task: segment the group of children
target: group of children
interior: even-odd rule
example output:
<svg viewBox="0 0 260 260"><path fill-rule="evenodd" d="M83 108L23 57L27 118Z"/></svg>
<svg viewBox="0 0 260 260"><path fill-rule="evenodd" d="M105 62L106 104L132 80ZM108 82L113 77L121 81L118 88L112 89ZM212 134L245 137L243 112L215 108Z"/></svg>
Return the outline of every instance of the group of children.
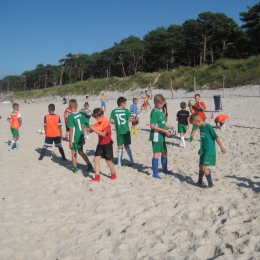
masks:
<svg viewBox="0 0 260 260"><path fill-rule="evenodd" d="M91 171L95 169L95 176L90 182L100 182L100 158L105 159L110 169L111 175L111 181L116 179L115 168L113 162L113 141L111 133L111 124L115 125L117 135L118 157L118 166L122 165L123 148L125 148L130 160L129 166L133 165L134 161L131 149L131 134L137 133L138 116L140 112L137 105L138 101L135 97L129 111L126 107L126 100L123 96L117 99L118 107L111 112L109 120L105 117L103 107L93 109L92 116L97 121L93 124L89 126L89 120L90 116L88 99L84 104L84 108L77 112L78 104L76 99L69 100L69 106L64 113L66 128L65 140L69 141L72 157L73 172L78 173L77 162L77 152L87 164L87 171ZM212 187L211 171L207 167L216 165L216 153L215 140L220 147L223 154L226 152L213 127L205 122L206 117L204 111L206 107L204 103L200 101L200 96L198 93L195 97L196 103L190 109L192 115L186 110L187 106L185 102L180 102L181 110L177 112L176 119L178 122L178 131L180 134L180 146L186 147L184 136L191 123L193 126L190 141L192 141L196 130L200 128L200 147L199 178L196 185L203 186L203 176L205 175L208 181L208 187ZM151 111L150 120L150 134L149 139L152 143L153 154L152 163L153 177L157 179L162 179L158 172L160 156L163 172L166 174L172 174L168 169L167 145L166 147L165 136L169 137L172 135L167 122L167 108L166 101L163 95L157 94L154 98L154 107ZM61 142L62 138L62 130L60 117L54 113L55 109L55 105L51 103L48 107L49 114L44 117L45 142L40 154L39 160L42 160L48 147L52 147L53 141L58 148L63 160L67 160L64 153ZM10 143L9 150L12 151L14 144L19 148L19 128L22 122L18 103L13 103L13 111L8 118L13 136L13 139ZM88 157L83 151L83 146L90 132L98 134L98 142L94 158L94 169ZM228 120L225 117L224 120L216 119L216 127L220 123L220 127ZM130 132L129 121L133 124Z"/></svg>

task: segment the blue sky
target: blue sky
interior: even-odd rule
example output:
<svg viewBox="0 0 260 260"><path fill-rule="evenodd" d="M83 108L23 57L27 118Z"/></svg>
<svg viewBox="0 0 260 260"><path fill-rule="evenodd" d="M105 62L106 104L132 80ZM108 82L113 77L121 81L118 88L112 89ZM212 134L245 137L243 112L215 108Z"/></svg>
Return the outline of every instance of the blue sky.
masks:
<svg viewBox="0 0 260 260"><path fill-rule="evenodd" d="M232 18L240 25L242 24L239 18L239 13L248 10L247 6L253 7L259 0L159 0L75 0L0 0L0 79L8 75L19 75L25 71L34 69L40 62L44 65L50 64L55 65L59 65L58 61L63 58L69 53L77 54L82 53L92 54L94 52L99 52L114 45L114 42L119 42L128 36L133 35L141 38L150 31L159 27L163 26L167 28L170 24L175 24L180 25L189 19L196 19L199 13L207 11L225 13L228 17Z"/></svg>

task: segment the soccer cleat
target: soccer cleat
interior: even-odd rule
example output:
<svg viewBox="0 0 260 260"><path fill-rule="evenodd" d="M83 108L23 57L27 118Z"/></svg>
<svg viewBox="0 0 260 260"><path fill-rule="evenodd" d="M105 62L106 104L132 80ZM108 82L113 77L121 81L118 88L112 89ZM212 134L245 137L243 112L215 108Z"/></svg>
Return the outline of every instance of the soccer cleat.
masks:
<svg viewBox="0 0 260 260"><path fill-rule="evenodd" d="M91 180L88 181L91 182L100 182L100 174L94 176L96 177Z"/></svg>
<svg viewBox="0 0 260 260"><path fill-rule="evenodd" d="M116 173L112 173L111 176L111 180L115 180L116 178Z"/></svg>
<svg viewBox="0 0 260 260"><path fill-rule="evenodd" d="M93 171L94 169L91 163L87 164L87 171Z"/></svg>

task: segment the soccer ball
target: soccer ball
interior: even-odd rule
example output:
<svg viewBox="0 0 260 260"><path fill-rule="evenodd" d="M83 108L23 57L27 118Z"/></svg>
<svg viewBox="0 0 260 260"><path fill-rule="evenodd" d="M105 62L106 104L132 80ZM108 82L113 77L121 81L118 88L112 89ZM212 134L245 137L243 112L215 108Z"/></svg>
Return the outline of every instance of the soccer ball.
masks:
<svg viewBox="0 0 260 260"><path fill-rule="evenodd" d="M188 102L188 106L191 107L197 102L194 100L189 100Z"/></svg>
<svg viewBox="0 0 260 260"><path fill-rule="evenodd" d="M176 131L175 128L172 127L167 129L170 131L171 135L172 136L168 136L168 138L172 138L176 135Z"/></svg>
<svg viewBox="0 0 260 260"><path fill-rule="evenodd" d="M46 132L44 130L40 129L36 131L38 132L36 133L43 134Z"/></svg>
<svg viewBox="0 0 260 260"><path fill-rule="evenodd" d="M87 110L86 112L86 116L87 118L91 118L92 115L92 111L91 110Z"/></svg>
<svg viewBox="0 0 260 260"><path fill-rule="evenodd" d="M132 112L131 113L131 118L132 118L136 119L137 117L136 113Z"/></svg>

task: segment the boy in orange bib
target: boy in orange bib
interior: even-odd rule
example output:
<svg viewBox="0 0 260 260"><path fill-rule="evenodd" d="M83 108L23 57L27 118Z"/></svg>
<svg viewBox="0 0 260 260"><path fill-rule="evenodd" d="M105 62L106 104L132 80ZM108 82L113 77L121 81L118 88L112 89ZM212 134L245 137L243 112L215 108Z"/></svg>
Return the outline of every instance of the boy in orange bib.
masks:
<svg viewBox="0 0 260 260"><path fill-rule="evenodd" d="M19 110L19 104L15 103L14 102L13 107L12 105L13 109L14 109L8 117L7 120L10 124L10 128L13 136L13 138L10 143L9 146L9 151L12 151L13 149L14 144L16 144L16 148L19 149L19 128L20 128L22 124L22 119Z"/></svg>
<svg viewBox="0 0 260 260"><path fill-rule="evenodd" d="M226 128L226 122L227 122L229 118L228 115L224 114L221 114L217 116L215 120L217 130L218 129L225 130Z"/></svg>
<svg viewBox="0 0 260 260"><path fill-rule="evenodd" d="M42 160L48 147L52 147L54 141L56 148L57 146L62 157L63 161L67 161L66 157L65 156L61 141L62 135L62 127L61 129L62 124L59 115L54 114L55 109L55 105L53 104L49 104L48 108L49 114L44 117L44 124L45 136L46 134L44 145L41 151L40 157L37 159Z"/></svg>

